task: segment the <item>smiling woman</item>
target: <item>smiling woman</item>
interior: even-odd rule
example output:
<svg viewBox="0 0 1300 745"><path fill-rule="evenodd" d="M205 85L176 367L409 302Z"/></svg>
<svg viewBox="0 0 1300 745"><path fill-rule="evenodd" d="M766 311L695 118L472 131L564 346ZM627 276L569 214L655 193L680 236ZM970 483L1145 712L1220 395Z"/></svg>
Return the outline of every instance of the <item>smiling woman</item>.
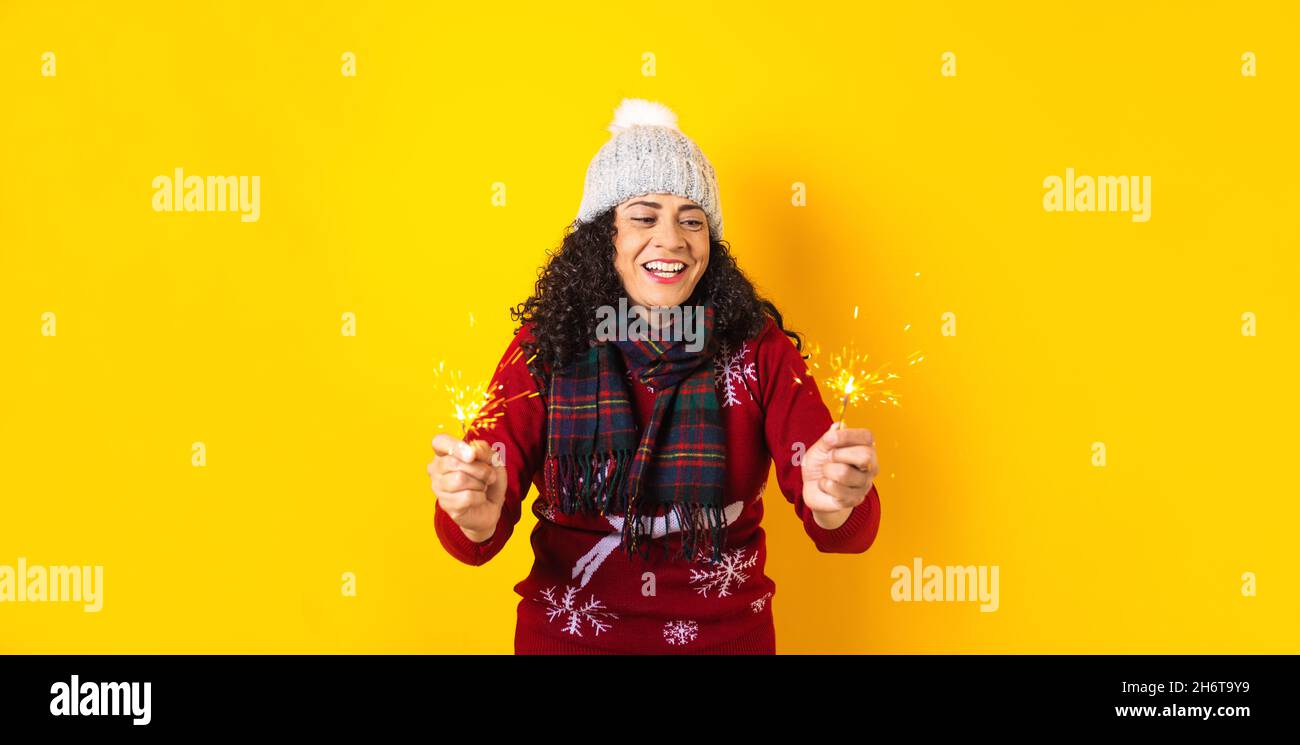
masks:
<svg viewBox="0 0 1300 745"><path fill-rule="evenodd" d="M434 523L444 548L463 563L480 565L499 553L520 518L524 498L535 484L534 569L514 589L520 596L515 648L518 653L775 652L774 583L765 573L766 548L761 497L774 462L780 488L818 551L865 552L876 536L881 509L873 481L878 469L871 432L836 428L803 359L798 335L786 329L775 304L759 296L723 241L716 177L707 157L676 127L676 116L659 104L630 98L614 114L613 135L590 162L578 216L540 273L532 296L511 311L520 324L489 386L512 403L504 415L479 427L469 443L439 434L429 471L437 498ZM630 301L664 326L656 337L608 333L599 326L612 307L626 308ZM625 560L606 561L620 547Z"/></svg>
<svg viewBox="0 0 1300 745"><path fill-rule="evenodd" d="M645 306L675 306L685 302L709 264L709 232L703 209L696 201L669 194L655 194L630 200L616 207L615 264L627 293L638 304Z"/></svg>

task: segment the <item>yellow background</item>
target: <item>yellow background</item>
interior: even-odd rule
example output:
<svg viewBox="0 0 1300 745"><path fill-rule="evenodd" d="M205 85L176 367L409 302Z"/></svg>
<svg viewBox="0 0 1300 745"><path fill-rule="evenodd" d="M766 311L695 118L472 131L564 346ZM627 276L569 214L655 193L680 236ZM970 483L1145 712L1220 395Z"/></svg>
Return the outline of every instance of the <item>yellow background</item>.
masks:
<svg viewBox="0 0 1300 745"><path fill-rule="evenodd" d="M881 362L927 355L899 381L901 408L852 412L879 440L883 523L866 555L819 555L779 493L769 488L766 521L780 652L1299 652L1300 596L1295 475L1298 203L1299 11L1294 3L1020 5L995 10L984 3L481 4L312 3L293 8L262 2L91 4L7 1L0 6L0 563L104 564L104 611L90 615L74 604L0 604L0 652L512 651L517 583L532 564L529 512L500 556L478 569L459 564L437 544L426 464L449 407L432 374L438 360L486 378L511 336L509 313L577 210L585 169L621 96L663 100L718 168L728 238L743 267L807 337L830 347L854 340ZM889 570L918 556L928 564L998 564L1001 609L982 614L975 603L893 603ZM1151 175L1151 222L1119 214L1053 214L1042 210L1043 178L1071 167L1086 175ZM179 167L198 175L260 175L261 217L153 212L151 179ZM207 443L208 466L191 466L191 442ZM1257 313L1258 337L1242 337L1241 313ZM58 336L41 337L40 316L56 312ZM940 336L941 313L956 313L957 336ZM342 596L339 576L356 572L358 596ZM1242 573L1257 573L1258 597L1241 595ZM957 77L939 75L944 51L957 55ZM45 50L57 54L57 77L39 74ZM807 184L807 207L790 205L792 183ZM1092 466L1092 442L1106 442L1108 466ZM1244 51L1258 55L1258 76L1241 76ZM357 77L341 75L342 52L357 54ZM492 182L506 183L507 206L491 206ZM356 313L357 337L340 334L342 313ZM643 76L642 53L656 54L656 76Z"/></svg>

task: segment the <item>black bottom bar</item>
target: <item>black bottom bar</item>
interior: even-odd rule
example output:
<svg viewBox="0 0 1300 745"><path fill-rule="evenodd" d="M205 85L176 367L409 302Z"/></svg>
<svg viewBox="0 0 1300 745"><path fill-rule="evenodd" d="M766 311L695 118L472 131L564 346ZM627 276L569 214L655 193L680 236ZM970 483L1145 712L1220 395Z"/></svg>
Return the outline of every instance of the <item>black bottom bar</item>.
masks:
<svg viewBox="0 0 1300 745"><path fill-rule="evenodd" d="M949 728L985 733L1037 728L1216 729L1280 725L1293 732L1297 693L1295 656L976 656L580 657L297 655L11 656L0 657L0 723L47 732L105 732L254 733L270 729L329 733L418 727L417 732L461 738L483 736L512 721L525 726L595 734L604 720L619 728L642 720L647 727L668 726L683 708L708 726L769 728L785 719L800 733L819 726L859 729L865 741L883 732L880 724L919 734Z"/></svg>

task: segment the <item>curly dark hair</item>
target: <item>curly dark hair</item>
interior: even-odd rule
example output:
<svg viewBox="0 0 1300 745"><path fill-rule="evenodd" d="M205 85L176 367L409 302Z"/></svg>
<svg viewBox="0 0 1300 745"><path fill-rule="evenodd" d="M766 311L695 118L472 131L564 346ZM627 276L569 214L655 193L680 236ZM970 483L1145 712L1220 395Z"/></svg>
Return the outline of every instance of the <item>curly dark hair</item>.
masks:
<svg viewBox="0 0 1300 745"><path fill-rule="evenodd" d="M522 344L531 361L528 366L540 379L545 379L545 367L560 370L589 348L596 336L597 310L602 305L614 306L626 294L615 264L615 208L609 208L589 222L575 221L567 227L560 247L548 252L548 262L539 270L533 296L511 309L511 319L519 323L514 332L518 333L528 321L534 323L533 340ZM770 315L782 332L792 338L797 349L803 351L801 335L786 328L781 314L771 301L761 297L733 258L728 242L711 237L708 265L688 303L698 304L709 298L714 304L714 334L733 349L762 332Z"/></svg>

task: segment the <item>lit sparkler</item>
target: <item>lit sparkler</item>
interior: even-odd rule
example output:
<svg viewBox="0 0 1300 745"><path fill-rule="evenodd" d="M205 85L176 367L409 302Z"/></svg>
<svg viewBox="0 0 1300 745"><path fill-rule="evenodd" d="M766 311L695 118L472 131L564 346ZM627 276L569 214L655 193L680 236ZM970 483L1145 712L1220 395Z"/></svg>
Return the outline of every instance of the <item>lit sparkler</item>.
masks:
<svg viewBox="0 0 1300 745"><path fill-rule="evenodd" d="M444 361L439 363L435 373L437 377L446 379L443 386L450 396L454 419L460 423L463 440L471 433L492 427L504 416L507 405L515 400L539 396L538 391L527 391L506 397L498 393L504 389L504 384L479 383L475 384L465 383L460 370L446 370ZM516 350L515 354L501 364L498 370L517 361L523 350Z"/></svg>
<svg viewBox="0 0 1300 745"><path fill-rule="evenodd" d="M828 356L824 368L820 358L821 351L819 345L813 345L809 355L809 367L823 374L824 386L841 399L841 411L837 420L842 424L849 407L872 404L900 406L899 395L892 383L901 376L890 370L891 364L887 363L872 368L869 363L869 355L857 352L852 344ZM907 357L906 363L909 367L922 361L924 357L918 350ZM796 382L800 382L796 375Z"/></svg>

